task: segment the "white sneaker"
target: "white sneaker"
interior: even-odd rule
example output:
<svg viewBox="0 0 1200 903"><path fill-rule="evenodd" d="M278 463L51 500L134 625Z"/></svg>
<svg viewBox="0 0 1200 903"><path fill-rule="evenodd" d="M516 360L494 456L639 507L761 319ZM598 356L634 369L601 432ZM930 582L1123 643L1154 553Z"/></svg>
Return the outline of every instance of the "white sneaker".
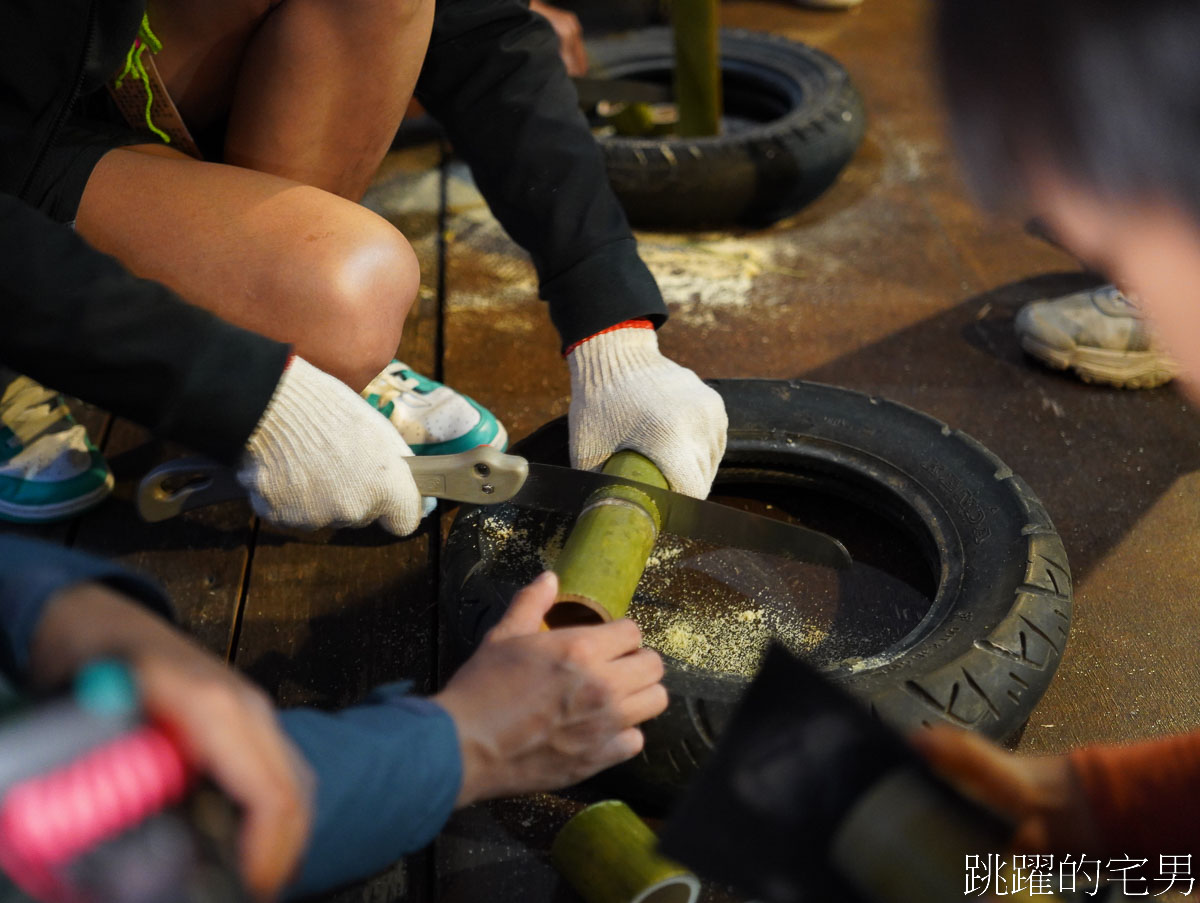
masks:
<svg viewBox="0 0 1200 903"><path fill-rule="evenodd" d="M469 450L482 445L488 445L502 451L507 447L507 432L495 416L472 399L440 383L420 375L395 359L362 393L363 397L392 422L416 455L447 455Z"/></svg>
<svg viewBox="0 0 1200 903"><path fill-rule="evenodd" d="M1019 311L1013 326L1024 351L1055 368L1072 370L1084 381L1129 388L1152 388L1170 381L1178 373L1178 365L1157 343L1137 306L1114 286L1108 285L1054 299L1030 303Z"/></svg>

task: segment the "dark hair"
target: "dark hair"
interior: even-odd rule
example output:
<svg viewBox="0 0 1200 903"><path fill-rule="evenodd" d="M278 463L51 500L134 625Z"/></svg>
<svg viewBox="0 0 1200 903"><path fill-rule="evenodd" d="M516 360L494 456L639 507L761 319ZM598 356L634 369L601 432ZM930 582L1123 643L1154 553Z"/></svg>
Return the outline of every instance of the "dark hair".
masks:
<svg viewBox="0 0 1200 903"><path fill-rule="evenodd" d="M1046 165L1103 196L1174 201L1200 221L1200 0L937 0L936 36L944 88L950 108L954 138L971 180L984 202L996 207L1027 200L1029 166Z"/></svg>

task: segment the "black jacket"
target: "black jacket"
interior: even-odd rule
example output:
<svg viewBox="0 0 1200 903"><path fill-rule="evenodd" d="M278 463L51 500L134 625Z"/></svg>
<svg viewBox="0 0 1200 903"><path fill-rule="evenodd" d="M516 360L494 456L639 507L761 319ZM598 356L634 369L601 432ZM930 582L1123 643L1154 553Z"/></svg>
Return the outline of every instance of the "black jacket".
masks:
<svg viewBox="0 0 1200 903"><path fill-rule="evenodd" d="M185 302L161 284L133 277L113 259L94 250L73 232L12 197L0 194L0 362L49 386L92 402L226 463L235 463L274 391L288 356L289 347L232 325Z"/></svg>
<svg viewBox="0 0 1200 903"><path fill-rule="evenodd" d="M505 228L532 256L552 318L565 345L627 319L644 316L661 324L667 313L654 279L639 258L626 218L608 183L603 158L578 108L576 96L558 56L556 35L543 18L530 12L523 0L438 0L432 39L416 94L445 127L456 148L472 168L482 193ZM99 88L120 68L146 6L142 0L0 0L5 30L12 38L0 60L0 190L23 198L46 149L75 101Z"/></svg>
<svg viewBox="0 0 1200 903"><path fill-rule="evenodd" d="M639 256L627 220L610 186L603 157L579 108L577 96L557 53L557 39L548 23L519 0L438 0L431 42L416 92L423 105L443 124L457 153L467 161L489 206L513 239L530 253L539 275L540 290L565 346L627 319L647 318L660 325L668 315L657 285Z"/></svg>
<svg viewBox="0 0 1200 903"><path fill-rule="evenodd" d="M132 43L145 9L145 0L0 0L0 18L7 36L0 59L0 191L23 197L46 149L77 100L100 89L119 70Z"/></svg>
<svg viewBox="0 0 1200 903"><path fill-rule="evenodd" d="M56 389L84 398L229 464L235 462L274 392L288 355L287 346L233 326L185 302L160 284L134 278L112 259L92 249L76 235L15 198L25 196L45 152L78 99L98 90L121 66L146 8L143 0L0 0L0 11L7 39L0 60L0 362Z"/></svg>

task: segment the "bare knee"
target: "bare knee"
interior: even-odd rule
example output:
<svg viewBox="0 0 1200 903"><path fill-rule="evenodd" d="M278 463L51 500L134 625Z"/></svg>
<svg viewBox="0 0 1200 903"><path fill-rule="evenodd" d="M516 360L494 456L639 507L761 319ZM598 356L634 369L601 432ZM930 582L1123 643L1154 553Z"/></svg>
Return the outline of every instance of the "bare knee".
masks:
<svg viewBox="0 0 1200 903"><path fill-rule="evenodd" d="M314 233L305 236L305 243L314 248L309 272L314 302L321 308L311 321L319 326L309 338L311 350L307 356L298 344L297 352L360 391L394 358L402 335L404 322L417 296L420 282L419 266L416 255L404 236L386 221L363 210L363 222L343 237L324 237Z"/></svg>

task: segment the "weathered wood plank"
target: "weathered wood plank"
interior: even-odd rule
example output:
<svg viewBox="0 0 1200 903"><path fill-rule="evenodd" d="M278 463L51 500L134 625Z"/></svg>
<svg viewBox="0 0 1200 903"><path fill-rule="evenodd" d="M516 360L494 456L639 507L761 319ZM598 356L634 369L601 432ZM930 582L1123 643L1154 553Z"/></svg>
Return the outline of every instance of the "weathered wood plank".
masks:
<svg viewBox="0 0 1200 903"><path fill-rule="evenodd" d="M400 540L377 528L299 534L261 525L255 545L234 661L269 689L280 704L334 708L353 703L378 684L401 679L411 680L421 693L434 689L436 617L432 537L439 526L435 515L413 536ZM390 154L364 203L396 224L414 247L422 268L421 292L406 325L399 356L409 365L426 374L435 374L438 328L438 232L440 201L440 149L433 145ZM429 854L421 852L367 883L345 889L327 899L341 903L403 899L417 903L428 898Z"/></svg>
<svg viewBox="0 0 1200 903"><path fill-rule="evenodd" d="M186 513L178 518L154 524L142 523L133 504L136 485L147 470L164 460L189 453L185 448L153 441L145 430L120 418L114 424L104 450L118 482L112 499L81 519L74 545L117 561L162 583L173 601L181 626L215 654L228 658L248 556L247 545L251 534L252 516L246 503L231 503Z"/></svg>

